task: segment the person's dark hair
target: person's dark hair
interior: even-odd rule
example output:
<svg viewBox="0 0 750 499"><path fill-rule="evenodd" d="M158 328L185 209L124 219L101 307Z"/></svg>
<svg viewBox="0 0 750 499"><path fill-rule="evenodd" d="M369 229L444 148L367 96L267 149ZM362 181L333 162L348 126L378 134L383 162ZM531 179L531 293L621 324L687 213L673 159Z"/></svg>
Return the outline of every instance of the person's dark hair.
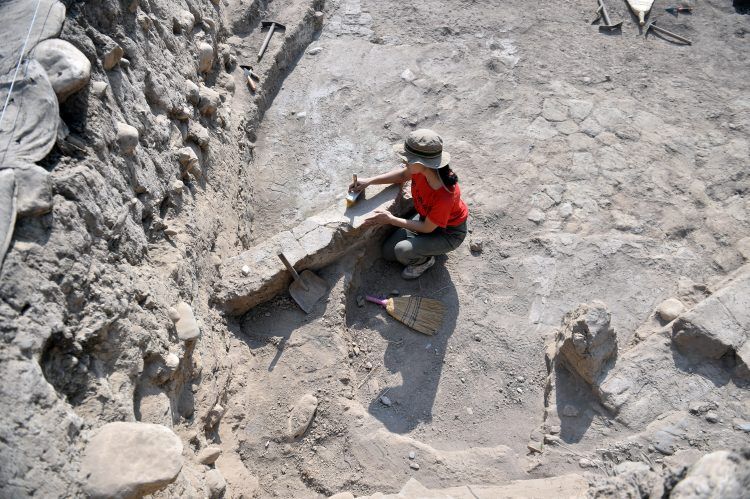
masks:
<svg viewBox="0 0 750 499"><path fill-rule="evenodd" d="M458 183L458 176L452 170L449 165L445 165L437 170L443 183L447 188L451 188Z"/></svg>

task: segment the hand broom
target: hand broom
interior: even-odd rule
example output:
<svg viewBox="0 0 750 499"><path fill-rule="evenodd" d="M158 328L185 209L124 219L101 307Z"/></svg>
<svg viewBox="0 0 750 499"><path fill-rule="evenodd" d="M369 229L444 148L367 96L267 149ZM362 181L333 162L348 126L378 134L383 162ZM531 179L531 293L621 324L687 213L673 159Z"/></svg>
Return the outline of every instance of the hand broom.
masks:
<svg viewBox="0 0 750 499"><path fill-rule="evenodd" d="M410 328L427 335L432 335L441 327L445 311L445 307L443 303L437 300L415 296L405 296L382 299L371 296L366 296L366 300L383 306L390 315Z"/></svg>

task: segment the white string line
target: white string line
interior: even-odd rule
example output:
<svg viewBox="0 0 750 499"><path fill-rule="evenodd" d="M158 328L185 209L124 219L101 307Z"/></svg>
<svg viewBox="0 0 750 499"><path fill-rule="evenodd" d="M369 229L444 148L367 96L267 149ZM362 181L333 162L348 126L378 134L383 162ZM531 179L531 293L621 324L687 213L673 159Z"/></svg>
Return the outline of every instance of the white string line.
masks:
<svg viewBox="0 0 750 499"><path fill-rule="evenodd" d="M27 44L35 22L38 12L39 7L41 3L41 0L37 0L36 7L20 54L18 63L15 70L13 78L11 82L10 88L3 107L2 113L0 113L0 126L1 126L7 107L9 103L15 82L19 70L26 50Z"/></svg>

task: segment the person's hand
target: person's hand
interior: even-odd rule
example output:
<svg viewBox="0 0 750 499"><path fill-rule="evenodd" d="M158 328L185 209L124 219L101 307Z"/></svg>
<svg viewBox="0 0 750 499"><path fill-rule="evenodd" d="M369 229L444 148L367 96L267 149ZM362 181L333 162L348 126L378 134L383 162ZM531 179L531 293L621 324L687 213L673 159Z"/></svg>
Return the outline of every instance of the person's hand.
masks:
<svg viewBox="0 0 750 499"><path fill-rule="evenodd" d="M363 180L357 179L359 180L355 183L351 183L349 186L349 192L360 192L364 190L369 184L368 178Z"/></svg>
<svg viewBox="0 0 750 499"><path fill-rule="evenodd" d="M391 225L395 217L389 212L385 210L380 209L374 211L372 215L371 215L363 222L362 226L372 226Z"/></svg>

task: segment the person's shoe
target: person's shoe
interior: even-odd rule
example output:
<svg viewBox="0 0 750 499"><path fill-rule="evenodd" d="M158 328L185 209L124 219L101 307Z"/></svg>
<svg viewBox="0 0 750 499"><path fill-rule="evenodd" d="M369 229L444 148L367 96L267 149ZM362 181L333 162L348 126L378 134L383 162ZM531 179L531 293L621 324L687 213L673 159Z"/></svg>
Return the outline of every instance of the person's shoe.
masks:
<svg viewBox="0 0 750 499"><path fill-rule="evenodd" d="M421 264L415 265L410 265L404 268L402 272L402 278L409 280L418 278L427 270L434 265L436 261L434 257L430 257L428 260Z"/></svg>

